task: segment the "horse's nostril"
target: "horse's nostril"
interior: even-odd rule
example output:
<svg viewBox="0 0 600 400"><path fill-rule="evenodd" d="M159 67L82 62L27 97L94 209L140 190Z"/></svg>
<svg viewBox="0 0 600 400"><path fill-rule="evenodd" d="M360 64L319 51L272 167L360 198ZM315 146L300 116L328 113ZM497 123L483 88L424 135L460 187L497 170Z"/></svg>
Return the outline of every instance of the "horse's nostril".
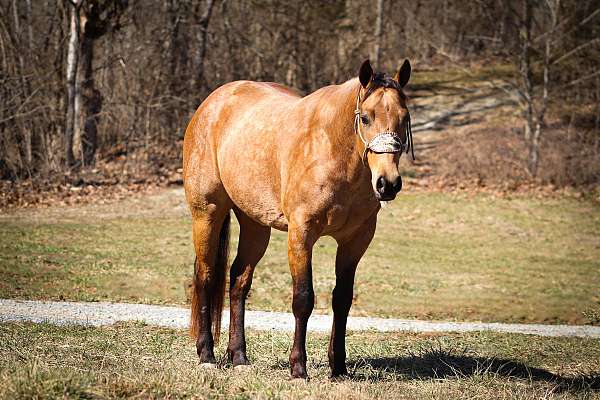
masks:
<svg viewBox="0 0 600 400"><path fill-rule="evenodd" d="M398 177L395 181L393 185L393 188L396 193L398 193L402 188L402 180L400 176L398 176Z"/></svg>
<svg viewBox="0 0 600 400"><path fill-rule="evenodd" d="M381 176L377 179L376 186L377 191L381 192L385 190L386 182L384 177L382 176Z"/></svg>

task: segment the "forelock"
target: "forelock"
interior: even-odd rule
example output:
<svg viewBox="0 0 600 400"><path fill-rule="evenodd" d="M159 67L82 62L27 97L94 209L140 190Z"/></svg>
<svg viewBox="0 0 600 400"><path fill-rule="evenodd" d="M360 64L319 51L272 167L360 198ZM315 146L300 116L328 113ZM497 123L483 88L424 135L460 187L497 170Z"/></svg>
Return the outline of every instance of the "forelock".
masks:
<svg viewBox="0 0 600 400"><path fill-rule="evenodd" d="M375 91L380 88L391 88L396 89L401 98L405 98L404 94L401 87L398 82L383 73L375 73L371 81L367 87L363 101L371 95Z"/></svg>

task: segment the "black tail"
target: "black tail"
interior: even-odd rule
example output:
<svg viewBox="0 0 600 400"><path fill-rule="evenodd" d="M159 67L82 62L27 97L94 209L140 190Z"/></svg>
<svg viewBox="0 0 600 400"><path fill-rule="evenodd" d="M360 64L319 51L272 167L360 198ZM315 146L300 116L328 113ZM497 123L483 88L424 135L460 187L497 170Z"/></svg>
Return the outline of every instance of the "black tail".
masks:
<svg viewBox="0 0 600 400"><path fill-rule="evenodd" d="M228 212L220 231L218 247L214 273L213 273L209 287L209 296L213 338L215 343L219 342L221 326L221 319L223 307L226 285L226 279L228 267L228 257L230 225L231 216ZM191 307L191 316L190 333L192 337L197 338L200 326L200 295L201 287L198 281L198 263L195 261L194 274L194 283L192 292Z"/></svg>

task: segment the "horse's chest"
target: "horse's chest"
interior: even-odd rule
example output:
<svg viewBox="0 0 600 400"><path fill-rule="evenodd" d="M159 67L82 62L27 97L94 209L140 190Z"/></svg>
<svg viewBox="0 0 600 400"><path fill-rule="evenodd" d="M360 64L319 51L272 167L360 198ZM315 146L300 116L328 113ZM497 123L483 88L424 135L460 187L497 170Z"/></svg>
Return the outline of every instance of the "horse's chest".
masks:
<svg viewBox="0 0 600 400"><path fill-rule="evenodd" d="M379 205L377 202L365 201L348 201L333 205L326 211L327 221L323 234L327 235L331 235L335 237L338 235L342 236L347 233L354 232L364 225L365 222L377 212Z"/></svg>

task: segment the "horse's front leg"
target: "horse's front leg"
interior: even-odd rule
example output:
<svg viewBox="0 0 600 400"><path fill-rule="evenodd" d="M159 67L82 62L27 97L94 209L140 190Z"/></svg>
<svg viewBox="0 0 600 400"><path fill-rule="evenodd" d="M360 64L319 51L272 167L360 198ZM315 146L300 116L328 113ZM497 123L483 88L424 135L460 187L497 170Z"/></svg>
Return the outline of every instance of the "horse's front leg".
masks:
<svg viewBox="0 0 600 400"><path fill-rule="evenodd" d="M295 225L290 223L288 238L288 254L289 262L293 283L293 299L292 306L295 319L295 328L294 341L289 360L290 362L291 376L294 378L308 378L306 365L307 361L307 357L305 345L306 339L307 323L314 306L314 295L312 279L312 267L311 262L313 245L318 237L314 231L305 225Z"/></svg>
<svg viewBox="0 0 600 400"><path fill-rule="evenodd" d="M328 352L329 363L331 370L331 376L334 377L347 374L346 364L345 337L347 318L352 303L354 278L357 265L368 247L373 237L376 225L376 215L374 215L359 229L352 235L346 238L338 239L338 246L336 258L336 284L333 291L332 302L334 317Z"/></svg>

